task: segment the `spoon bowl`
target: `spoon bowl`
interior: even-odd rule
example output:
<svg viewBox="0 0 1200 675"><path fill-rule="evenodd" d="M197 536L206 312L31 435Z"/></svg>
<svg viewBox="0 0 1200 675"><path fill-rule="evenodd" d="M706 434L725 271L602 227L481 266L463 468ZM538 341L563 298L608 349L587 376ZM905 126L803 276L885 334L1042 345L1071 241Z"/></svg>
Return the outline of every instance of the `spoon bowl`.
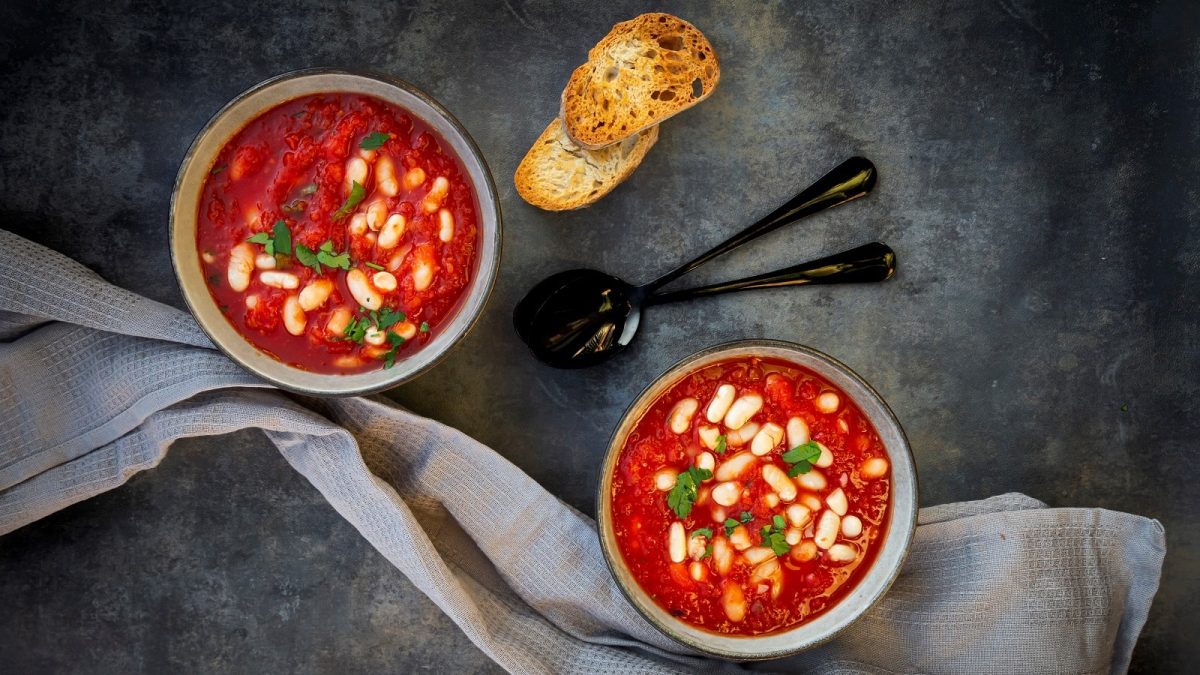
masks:
<svg viewBox="0 0 1200 675"><path fill-rule="evenodd" d="M514 324L519 335L539 360L563 368L582 368L599 363L623 349L630 340L620 341L628 326L635 331L640 314L640 300L638 288L614 276L593 269L576 269L556 273L536 285L517 305L514 312Z"/></svg>

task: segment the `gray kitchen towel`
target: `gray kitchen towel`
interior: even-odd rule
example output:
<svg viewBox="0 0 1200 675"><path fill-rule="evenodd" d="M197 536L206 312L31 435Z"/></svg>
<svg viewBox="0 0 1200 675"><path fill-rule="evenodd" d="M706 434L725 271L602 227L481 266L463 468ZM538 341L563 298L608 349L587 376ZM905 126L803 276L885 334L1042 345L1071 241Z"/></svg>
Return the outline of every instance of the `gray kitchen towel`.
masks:
<svg viewBox="0 0 1200 675"><path fill-rule="evenodd" d="M174 439L261 428L283 454L366 539L448 614L479 648L511 672L646 673L734 671L744 666L701 658L658 634L621 596L602 561L593 521L556 499L498 453L453 429L398 408L383 398L305 399L273 390L218 353L187 314L110 285L84 267L47 249L0 229L0 535L118 485L159 462ZM792 659L753 665L755 669L822 673L883 672L1123 673L1158 585L1165 544L1162 526L1152 519L1099 509L1054 509L1023 495L1011 494L978 501L922 509L912 552L898 581L876 607L833 642Z"/></svg>

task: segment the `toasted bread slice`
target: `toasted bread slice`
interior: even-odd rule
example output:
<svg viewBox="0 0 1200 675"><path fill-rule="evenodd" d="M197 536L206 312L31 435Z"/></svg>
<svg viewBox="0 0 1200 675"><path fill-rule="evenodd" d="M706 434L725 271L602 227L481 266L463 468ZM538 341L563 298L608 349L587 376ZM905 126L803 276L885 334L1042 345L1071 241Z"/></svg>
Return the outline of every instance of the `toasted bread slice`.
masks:
<svg viewBox="0 0 1200 675"><path fill-rule="evenodd" d="M690 23L668 14L648 13L617 25L589 53L588 62L574 71L563 93L560 114L568 133L581 148L596 149L616 143L653 126L707 98L717 86L720 74L718 59L708 39Z"/></svg>
<svg viewBox="0 0 1200 675"><path fill-rule="evenodd" d="M588 206L611 191L634 171L658 138L658 127L654 126L621 142L599 150L587 150L579 147L564 133L560 120L556 118L545 129L527 153L517 168L514 179L518 193L530 204L546 210L570 210Z"/></svg>

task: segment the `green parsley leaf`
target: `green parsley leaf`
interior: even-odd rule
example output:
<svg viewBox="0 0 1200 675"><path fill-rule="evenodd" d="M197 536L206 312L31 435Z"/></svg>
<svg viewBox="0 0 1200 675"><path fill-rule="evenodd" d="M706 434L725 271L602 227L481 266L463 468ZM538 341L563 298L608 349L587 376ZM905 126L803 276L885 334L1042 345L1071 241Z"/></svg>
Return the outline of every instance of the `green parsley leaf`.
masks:
<svg viewBox="0 0 1200 675"><path fill-rule="evenodd" d="M713 549L713 544L709 543L706 547L704 552L700 559L702 560L711 556Z"/></svg>
<svg viewBox="0 0 1200 675"><path fill-rule="evenodd" d="M723 434L718 436L717 443L713 451L718 454L724 454L727 449L727 436Z"/></svg>
<svg viewBox="0 0 1200 675"><path fill-rule="evenodd" d="M689 538L693 538L697 536L704 536L710 538L714 535L711 528L700 528L693 532Z"/></svg>
<svg viewBox="0 0 1200 675"><path fill-rule="evenodd" d="M350 261L348 252L337 254L332 251L332 242L328 241L321 246L319 251L315 254L319 263L331 268L337 268L345 270L350 270Z"/></svg>
<svg viewBox="0 0 1200 675"><path fill-rule="evenodd" d="M739 516L740 521L743 523L749 523L753 518L753 514L748 511L743 511Z"/></svg>
<svg viewBox="0 0 1200 675"><path fill-rule="evenodd" d="M375 150L383 146L390 138L389 134L381 132L375 132L368 135L360 142L359 147L364 150Z"/></svg>
<svg viewBox="0 0 1200 675"><path fill-rule="evenodd" d="M336 221L346 217L365 199L366 191L364 187L356 181L352 181L351 193L341 207L331 215L331 219Z"/></svg>
<svg viewBox="0 0 1200 675"><path fill-rule="evenodd" d="M764 543L772 549L778 557L782 557L790 552L790 546L787 544L785 535L780 532L773 532L764 539Z"/></svg>
<svg viewBox="0 0 1200 675"><path fill-rule="evenodd" d="M302 244L297 244L295 248L295 255L297 259L301 264L312 268L318 275L322 272L318 254L314 252L306 246Z"/></svg>
<svg viewBox="0 0 1200 675"><path fill-rule="evenodd" d="M787 472L788 476L793 478L798 475L805 474L812 470L812 465L808 462L800 462L791 466Z"/></svg>
<svg viewBox="0 0 1200 675"><path fill-rule="evenodd" d="M785 461L792 464L802 461L813 462L819 458L821 454L821 449L818 443L810 440L783 453L782 458Z"/></svg>
<svg viewBox="0 0 1200 675"><path fill-rule="evenodd" d="M698 486L702 481L712 477L712 471L692 466L678 476L675 485L667 495L668 505L680 518L686 518L691 512L697 496Z"/></svg>
<svg viewBox="0 0 1200 675"><path fill-rule="evenodd" d="M782 531L786 529L786 524L782 516L776 513L773 517L772 522L776 530Z"/></svg>
<svg viewBox="0 0 1200 675"><path fill-rule="evenodd" d="M357 343L362 343L369 324L365 319L354 317L344 330L344 334L348 339Z"/></svg>
<svg viewBox="0 0 1200 675"><path fill-rule="evenodd" d="M392 346L389 351L384 357L385 364L383 369L390 369L394 364L396 355L401 346L405 343L405 339L397 334L392 332L388 332L387 337Z"/></svg>
<svg viewBox="0 0 1200 675"><path fill-rule="evenodd" d="M375 315L376 320L376 324L380 330L385 330L398 323L406 319L406 313L400 312L384 307Z"/></svg>
<svg viewBox="0 0 1200 675"><path fill-rule="evenodd" d="M290 255L292 250L291 243L291 233L284 220L277 220L274 226L273 231L274 251L269 253L273 254L278 253L284 255Z"/></svg>
<svg viewBox="0 0 1200 675"><path fill-rule="evenodd" d="M260 232L245 240L249 243L253 243L263 245L265 245L272 242L271 235L265 232Z"/></svg>
<svg viewBox="0 0 1200 675"><path fill-rule="evenodd" d="M426 322L422 322L419 326L419 331L425 333L430 332L430 325Z"/></svg>
<svg viewBox="0 0 1200 675"><path fill-rule="evenodd" d="M364 262L365 266L378 271L385 271L386 267L370 262Z"/></svg>
<svg viewBox="0 0 1200 675"><path fill-rule="evenodd" d="M764 539L768 537L772 530L772 526L768 524L763 526L760 530L761 535Z"/></svg>
<svg viewBox="0 0 1200 675"><path fill-rule="evenodd" d="M731 518L729 518L725 521L724 525L726 536L731 536L732 532L741 524L739 522Z"/></svg>

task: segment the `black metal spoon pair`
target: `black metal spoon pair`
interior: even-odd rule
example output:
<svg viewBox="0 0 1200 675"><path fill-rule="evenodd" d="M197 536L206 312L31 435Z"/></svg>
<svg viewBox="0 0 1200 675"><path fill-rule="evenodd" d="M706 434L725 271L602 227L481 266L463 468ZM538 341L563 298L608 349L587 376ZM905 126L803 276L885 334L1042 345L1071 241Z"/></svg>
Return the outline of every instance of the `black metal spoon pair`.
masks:
<svg viewBox="0 0 1200 675"><path fill-rule="evenodd" d="M877 169L868 159L853 156L812 184L774 212L695 259L649 283L637 287L611 275L593 269L575 269L554 274L533 287L514 309L514 325L519 335L539 360L558 368L582 368L603 362L625 348L636 335L643 307L735 291L795 285L874 282L888 280L895 271L895 253L885 244L877 242L776 271L734 281L669 292L655 292L660 288L705 263L760 236L812 214L866 196L877 183Z"/></svg>

